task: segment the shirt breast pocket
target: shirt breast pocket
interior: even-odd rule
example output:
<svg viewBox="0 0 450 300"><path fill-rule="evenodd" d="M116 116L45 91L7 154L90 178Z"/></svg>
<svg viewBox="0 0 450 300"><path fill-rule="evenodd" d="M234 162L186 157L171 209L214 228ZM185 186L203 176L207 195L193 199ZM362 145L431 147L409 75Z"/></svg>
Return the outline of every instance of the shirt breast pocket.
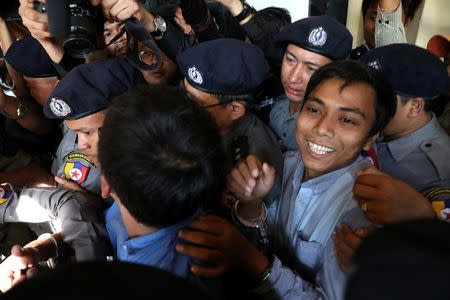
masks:
<svg viewBox="0 0 450 300"><path fill-rule="evenodd" d="M323 258L323 245L318 242L308 240L303 237L301 232L299 232L295 247L296 254L299 261L314 273L317 273L321 266Z"/></svg>

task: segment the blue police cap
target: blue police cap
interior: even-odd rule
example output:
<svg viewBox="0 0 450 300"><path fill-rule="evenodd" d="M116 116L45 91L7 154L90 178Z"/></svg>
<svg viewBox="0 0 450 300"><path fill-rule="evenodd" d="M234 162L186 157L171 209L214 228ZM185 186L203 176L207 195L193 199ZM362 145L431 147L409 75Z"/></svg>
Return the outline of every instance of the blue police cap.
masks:
<svg viewBox="0 0 450 300"><path fill-rule="evenodd" d="M333 18L326 16L314 16L299 20L285 27L282 31L275 36L275 42L284 46L289 44L293 44L297 46L324 56L334 60L344 59L349 56L352 48L352 36L346 27Z"/></svg>
<svg viewBox="0 0 450 300"><path fill-rule="evenodd" d="M113 98L122 94L138 83L140 72L126 61L119 58L103 60L77 66L71 71L59 82L50 95L49 99L44 107L44 112L47 117L51 119L78 119L93 114L106 108L111 102Z"/></svg>
<svg viewBox="0 0 450 300"><path fill-rule="evenodd" d="M228 95L242 95L254 93L265 79L268 73L268 69L263 51L257 46L235 39L223 38L204 42L196 45L179 54L177 58L178 65L180 70L190 84L197 89L208 93Z"/></svg>
<svg viewBox="0 0 450 300"><path fill-rule="evenodd" d="M426 50L417 46L409 44L392 44L376 48L371 50L360 58L361 61L382 72L387 78L395 90L399 95L431 98L448 92L449 86L449 77L445 65L435 56Z"/></svg>
<svg viewBox="0 0 450 300"><path fill-rule="evenodd" d="M46 51L36 39L30 36L27 36L12 43L12 44L7 51L5 57L6 61L17 71L28 77L36 78L57 76L57 74Z"/></svg>

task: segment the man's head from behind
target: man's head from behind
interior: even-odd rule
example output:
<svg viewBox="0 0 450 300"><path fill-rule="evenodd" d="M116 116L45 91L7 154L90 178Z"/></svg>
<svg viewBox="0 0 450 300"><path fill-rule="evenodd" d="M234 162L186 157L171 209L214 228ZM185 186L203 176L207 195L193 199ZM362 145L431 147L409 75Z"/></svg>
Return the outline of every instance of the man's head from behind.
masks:
<svg viewBox="0 0 450 300"><path fill-rule="evenodd" d="M432 113L433 99L442 94L447 94L450 84L446 68L444 64L436 57L426 50L414 45L406 44L393 44L373 49L360 58L361 61L378 70L384 75L393 87L398 96L397 105L397 110L395 116L382 133L386 138L393 139L403 136L425 125L432 118Z"/></svg>
<svg viewBox="0 0 450 300"><path fill-rule="evenodd" d="M281 79L286 96L292 101L297 102L303 101L304 94L309 80L312 74L322 66L334 60L344 59L350 54L352 43L352 36L346 28L336 20L330 17L324 16L317 16L299 20L289 25L275 37L277 44L283 47L285 51L282 62L281 75Z"/></svg>
<svg viewBox="0 0 450 300"><path fill-rule="evenodd" d="M349 165L354 162L362 150L369 150L379 133L389 121L395 113L395 94L387 81L382 77L380 73L358 62L352 61L337 61L329 64L321 68L312 76L305 94L305 100L297 122L296 138L305 168L305 179L310 179Z"/></svg>
<svg viewBox="0 0 450 300"><path fill-rule="evenodd" d="M223 38L201 43L181 53L177 58L178 66L185 77L184 82L187 93L191 99L207 109L214 117L222 134L230 130L238 120L246 114L247 103L253 100L254 94L264 81L268 73L268 69L263 51L257 46L239 40Z"/></svg>
<svg viewBox="0 0 450 300"><path fill-rule="evenodd" d="M103 127L99 145L100 161L103 173L102 188L103 197L110 195L124 207L138 222L146 225L159 227L174 224L193 215L198 209L212 206L218 201L223 186L223 164L224 156L217 128L209 113L187 98L185 93L171 87L156 87L138 86L132 90L116 98L108 110Z"/></svg>
<svg viewBox="0 0 450 300"><path fill-rule="evenodd" d="M58 84L50 95L49 99L44 107L44 112L47 118L54 119L64 119L67 127L71 130L77 133L77 138L78 148L81 150L96 164L98 163L97 152L99 132L103 124L104 112L111 102L112 98L125 92L137 83L139 71L121 59L109 59L81 65L69 72Z"/></svg>

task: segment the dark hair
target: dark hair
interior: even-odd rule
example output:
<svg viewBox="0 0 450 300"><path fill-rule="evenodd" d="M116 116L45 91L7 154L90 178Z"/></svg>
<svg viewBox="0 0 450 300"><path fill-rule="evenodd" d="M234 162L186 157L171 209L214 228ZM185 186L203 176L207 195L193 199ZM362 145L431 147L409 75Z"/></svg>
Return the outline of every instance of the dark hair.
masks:
<svg viewBox="0 0 450 300"><path fill-rule="evenodd" d="M253 17L256 24L258 24L258 27L262 28L264 32L272 32L275 34L281 31L292 22L290 14L288 10L284 8L271 6L262 9L256 12Z"/></svg>
<svg viewBox="0 0 450 300"><path fill-rule="evenodd" d="M424 108L423 108L425 112L434 112L438 117L443 111L448 101L448 97L445 95L441 95L437 97L420 97L423 99L424 103ZM398 95L400 99L400 100L403 105L410 101L413 98L417 98L415 97L406 96L402 95Z"/></svg>
<svg viewBox="0 0 450 300"><path fill-rule="evenodd" d="M359 83L363 83L367 84L373 88L375 92L375 121L369 133L370 136L382 131L395 114L397 101L395 92L389 83L380 72L358 61L348 60L337 61L332 62L318 69L311 77L305 92L303 106L308 100L309 96L321 83L334 78L340 79L344 82L340 89L340 91L351 85Z"/></svg>
<svg viewBox="0 0 450 300"><path fill-rule="evenodd" d="M250 103L254 101L255 98L253 94L234 95L214 94L210 94L218 98L219 103L221 103L225 105L233 101L236 101L241 100L247 102L245 103Z"/></svg>
<svg viewBox="0 0 450 300"><path fill-rule="evenodd" d="M411 19L412 20L417 10L421 4L423 0L401 0L403 13L405 17L405 20ZM362 7L362 13L363 17L365 16L370 6L371 6L375 3L379 3L379 0L363 0Z"/></svg>
<svg viewBox="0 0 450 300"><path fill-rule="evenodd" d="M103 174L119 198L121 202L138 222L151 226L165 226L177 223L191 216L200 208L206 209L218 206L224 182L224 156L221 139L216 124L208 112L187 98L186 94L173 87L149 87L145 85L139 85L128 92L114 99L113 104L108 108L99 142L99 158Z"/></svg>

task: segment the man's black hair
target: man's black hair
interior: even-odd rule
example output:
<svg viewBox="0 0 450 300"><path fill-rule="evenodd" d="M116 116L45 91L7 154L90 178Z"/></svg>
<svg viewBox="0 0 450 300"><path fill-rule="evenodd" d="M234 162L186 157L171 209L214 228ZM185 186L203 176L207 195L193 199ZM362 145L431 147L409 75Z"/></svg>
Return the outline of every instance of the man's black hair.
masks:
<svg viewBox="0 0 450 300"><path fill-rule="evenodd" d="M128 92L114 99L113 104L108 108L99 142L99 158L103 174L120 201L138 222L151 226L163 227L179 222L193 215L200 208L206 209L214 207L219 202L224 180L223 164L224 160L221 138L215 122L207 111L188 99L185 93L173 87L149 87L145 85L139 85Z"/></svg>
<svg viewBox="0 0 450 300"><path fill-rule="evenodd" d="M397 101L395 92L389 83L380 72L358 61L348 60L343 60L330 63L318 69L311 77L305 92L303 106L308 100L309 96L319 85L328 80L338 78L344 82L340 88L341 91L347 87L354 84L363 83L368 85L373 88L375 95L374 104L375 102L375 121L369 133L369 137L377 133L382 131L395 114Z"/></svg>

